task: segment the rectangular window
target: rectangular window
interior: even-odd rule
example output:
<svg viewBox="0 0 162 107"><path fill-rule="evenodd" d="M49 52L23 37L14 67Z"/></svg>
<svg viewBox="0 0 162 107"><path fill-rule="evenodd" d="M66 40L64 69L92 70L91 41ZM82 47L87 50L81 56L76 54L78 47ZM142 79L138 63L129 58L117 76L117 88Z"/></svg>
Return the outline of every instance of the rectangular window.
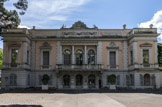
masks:
<svg viewBox="0 0 162 107"><path fill-rule="evenodd" d="M133 65L133 51L130 51L130 64Z"/></svg>
<svg viewBox="0 0 162 107"><path fill-rule="evenodd" d="M43 68L49 68L49 51L43 51Z"/></svg>
<svg viewBox="0 0 162 107"><path fill-rule="evenodd" d="M149 50L143 50L143 64L149 64Z"/></svg>
<svg viewBox="0 0 162 107"><path fill-rule="evenodd" d="M18 49L11 49L11 67L17 67L18 59Z"/></svg>
<svg viewBox="0 0 162 107"><path fill-rule="evenodd" d="M110 68L116 68L116 52L110 52L110 59L109 57L110 61Z"/></svg>

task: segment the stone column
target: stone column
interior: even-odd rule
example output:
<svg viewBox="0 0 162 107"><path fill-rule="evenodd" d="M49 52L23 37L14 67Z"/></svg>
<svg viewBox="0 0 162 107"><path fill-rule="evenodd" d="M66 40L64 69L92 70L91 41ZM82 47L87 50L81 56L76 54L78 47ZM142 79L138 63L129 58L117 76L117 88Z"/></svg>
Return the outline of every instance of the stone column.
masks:
<svg viewBox="0 0 162 107"><path fill-rule="evenodd" d="M84 64L87 64L87 46L85 44L84 49Z"/></svg>
<svg viewBox="0 0 162 107"><path fill-rule="evenodd" d="M3 41L3 68L7 67L5 66L6 60L6 56L7 46L7 42Z"/></svg>
<svg viewBox="0 0 162 107"><path fill-rule="evenodd" d="M95 86L96 84L95 88L98 89L99 89L99 77L97 76L96 75Z"/></svg>
<svg viewBox="0 0 162 107"><path fill-rule="evenodd" d="M86 75L84 75L83 80L83 87L84 89L88 89L88 76Z"/></svg>
<svg viewBox="0 0 162 107"><path fill-rule="evenodd" d="M62 49L61 42L59 40L57 43L57 53L56 57L57 55L56 60L57 64L62 64Z"/></svg>
<svg viewBox="0 0 162 107"><path fill-rule="evenodd" d="M71 89L75 89L76 87L75 80L75 76L73 75L71 75L71 79L70 83L71 81L70 87Z"/></svg>
<svg viewBox="0 0 162 107"><path fill-rule="evenodd" d="M136 64L137 64L138 60L137 62L137 42L133 42L133 63Z"/></svg>
<svg viewBox="0 0 162 107"><path fill-rule="evenodd" d="M36 45L35 41L32 41L32 47L31 52L32 50L31 55L31 67L32 69L36 69Z"/></svg>
<svg viewBox="0 0 162 107"><path fill-rule="evenodd" d="M27 42L25 40L23 43L23 64L26 64L27 62Z"/></svg>
<svg viewBox="0 0 162 107"><path fill-rule="evenodd" d="M72 64L75 64L75 54L74 49L74 45L72 45Z"/></svg>
<svg viewBox="0 0 162 107"><path fill-rule="evenodd" d="M123 59L124 57L123 63L123 67L126 71L128 68L128 63L127 61L128 59L127 60L128 52L127 48L128 49L127 41L124 41L123 44Z"/></svg>
<svg viewBox="0 0 162 107"><path fill-rule="evenodd" d="M158 54L157 49L157 42L154 42L155 48L155 64L158 64L158 59L157 58Z"/></svg>
<svg viewBox="0 0 162 107"><path fill-rule="evenodd" d="M102 42L98 42L97 49L97 64L102 64Z"/></svg>
<svg viewBox="0 0 162 107"><path fill-rule="evenodd" d="M62 55L63 57L62 49L62 45L60 45L60 64L63 64L63 62Z"/></svg>

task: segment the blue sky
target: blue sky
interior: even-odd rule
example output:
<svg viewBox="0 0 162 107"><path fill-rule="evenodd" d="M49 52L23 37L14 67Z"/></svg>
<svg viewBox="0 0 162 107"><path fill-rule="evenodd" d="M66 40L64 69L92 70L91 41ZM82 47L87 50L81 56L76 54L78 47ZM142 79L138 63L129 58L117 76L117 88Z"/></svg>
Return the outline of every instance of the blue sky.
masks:
<svg viewBox="0 0 162 107"><path fill-rule="evenodd" d="M95 25L99 28L108 29L118 29L122 28L122 24L126 24L128 28L147 27L151 24L158 28L158 32L162 32L160 29L162 28L162 0L28 0L29 4L29 7L25 15L21 16L20 15L21 21L21 23L19 27L25 27L32 28L32 26L36 26L36 28L43 29L55 29L59 28L64 24L68 27L69 27L75 22L79 20L83 21L89 27L93 27L91 26ZM18 1L16 0L11 0L5 3L5 7L10 10L11 10L15 9L12 3ZM158 41L162 43L162 36L158 37ZM0 43L0 47L2 47L2 43Z"/></svg>

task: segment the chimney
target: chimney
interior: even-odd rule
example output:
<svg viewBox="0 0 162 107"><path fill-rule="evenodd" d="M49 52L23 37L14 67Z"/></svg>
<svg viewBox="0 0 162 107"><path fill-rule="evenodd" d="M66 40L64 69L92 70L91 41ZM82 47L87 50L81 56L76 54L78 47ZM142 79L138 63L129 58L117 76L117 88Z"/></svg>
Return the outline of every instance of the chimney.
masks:
<svg viewBox="0 0 162 107"><path fill-rule="evenodd" d="M35 26L33 26L34 31L35 30Z"/></svg>
<svg viewBox="0 0 162 107"><path fill-rule="evenodd" d="M123 27L123 29L126 29L126 24L124 24Z"/></svg>

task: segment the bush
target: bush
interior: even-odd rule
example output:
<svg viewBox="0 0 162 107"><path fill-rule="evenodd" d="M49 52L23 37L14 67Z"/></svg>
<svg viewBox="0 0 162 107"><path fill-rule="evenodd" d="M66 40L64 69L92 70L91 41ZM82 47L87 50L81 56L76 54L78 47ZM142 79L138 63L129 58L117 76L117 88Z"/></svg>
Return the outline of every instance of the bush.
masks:
<svg viewBox="0 0 162 107"><path fill-rule="evenodd" d="M47 74L44 74L42 80L43 85L47 85L49 81L50 78L49 77Z"/></svg>
<svg viewBox="0 0 162 107"><path fill-rule="evenodd" d="M108 83L110 83L112 85L116 84L116 77L113 73L112 75L108 76Z"/></svg>

